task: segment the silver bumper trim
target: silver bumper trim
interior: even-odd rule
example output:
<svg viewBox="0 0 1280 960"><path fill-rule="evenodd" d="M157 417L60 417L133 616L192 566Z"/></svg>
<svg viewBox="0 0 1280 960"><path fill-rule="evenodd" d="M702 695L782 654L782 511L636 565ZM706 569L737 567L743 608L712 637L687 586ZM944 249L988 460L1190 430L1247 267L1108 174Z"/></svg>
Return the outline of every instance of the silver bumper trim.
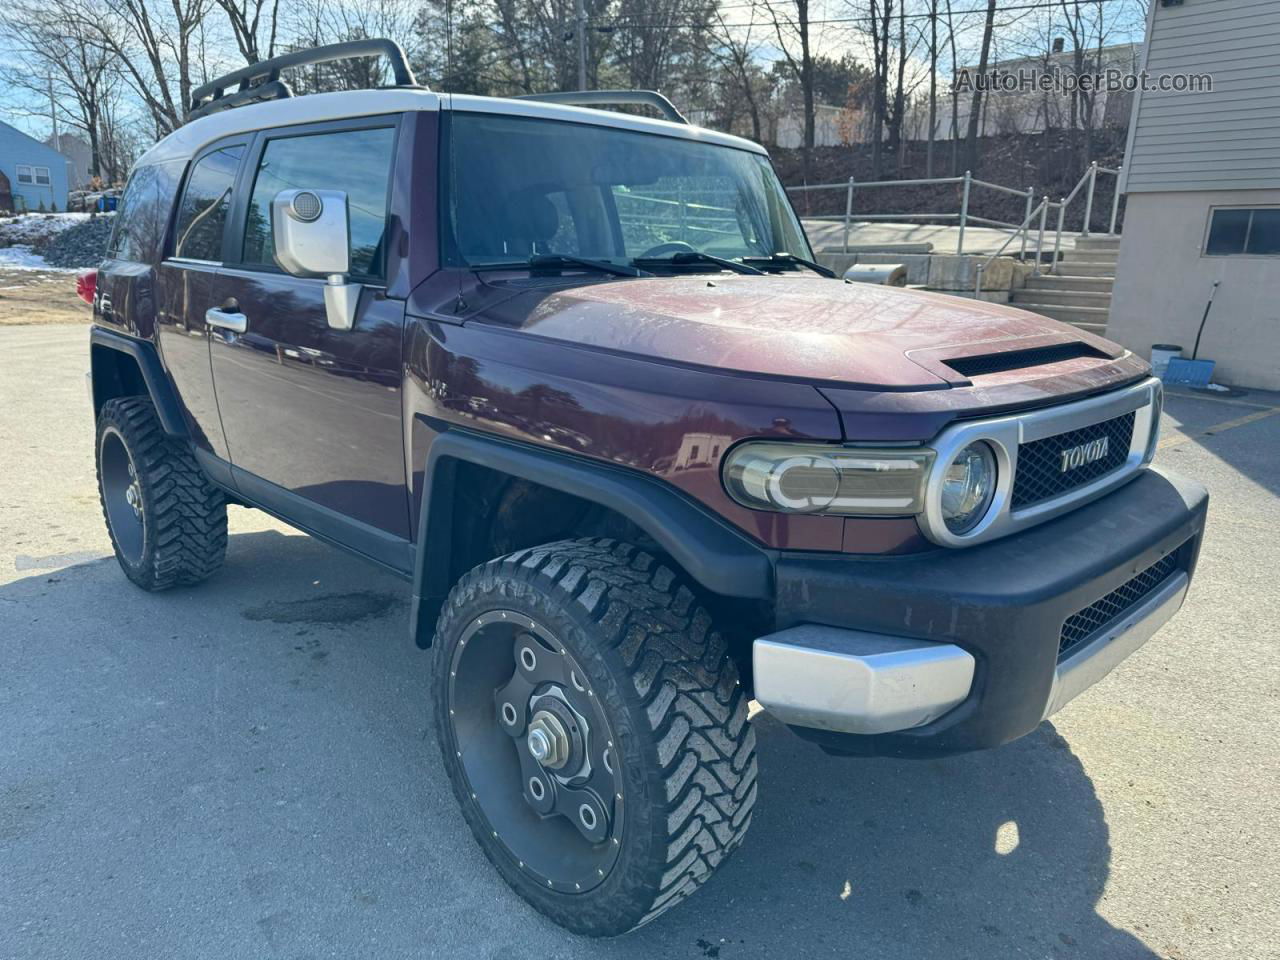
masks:
<svg viewBox="0 0 1280 960"><path fill-rule="evenodd" d="M1082 646L1058 664L1044 718L1052 716L1078 695L1101 680L1121 662L1145 643L1178 611L1185 597L1190 581L1186 571L1179 571L1098 636Z"/></svg>
<svg viewBox="0 0 1280 960"><path fill-rule="evenodd" d="M972 655L952 644L918 641L861 631L805 624L755 639L753 648L755 698L767 711L786 724L847 733L874 734L910 729L933 721L964 700L971 690L975 663Z"/></svg>

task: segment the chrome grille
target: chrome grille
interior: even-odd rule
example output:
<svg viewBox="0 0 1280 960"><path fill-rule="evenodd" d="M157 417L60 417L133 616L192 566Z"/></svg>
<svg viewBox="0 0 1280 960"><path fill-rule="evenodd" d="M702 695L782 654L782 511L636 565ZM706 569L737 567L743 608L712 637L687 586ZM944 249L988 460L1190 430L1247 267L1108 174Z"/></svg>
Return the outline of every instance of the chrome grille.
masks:
<svg viewBox="0 0 1280 960"><path fill-rule="evenodd" d="M1150 566L1112 592L1067 618L1062 627L1058 656L1060 660L1081 644L1115 621L1174 574L1178 567L1178 551L1174 551Z"/></svg>
<svg viewBox="0 0 1280 960"><path fill-rule="evenodd" d="M1011 498L1011 508L1015 510L1052 499L1104 476L1124 465L1128 457L1134 428L1135 413L1130 413L1081 428L1020 445ZM1061 467L1063 451L1106 438L1108 444L1106 456L1091 463L1087 463L1064 472Z"/></svg>

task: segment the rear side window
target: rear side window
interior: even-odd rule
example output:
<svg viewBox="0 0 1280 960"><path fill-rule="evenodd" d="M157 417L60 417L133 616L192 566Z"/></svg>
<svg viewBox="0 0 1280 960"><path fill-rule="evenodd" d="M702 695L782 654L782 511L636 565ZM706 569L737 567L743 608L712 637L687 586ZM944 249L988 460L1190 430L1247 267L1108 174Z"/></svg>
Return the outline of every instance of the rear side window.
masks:
<svg viewBox="0 0 1280 960"><path fill-rule="evenodd" d="M243 261L248 264L275 266L270 204L277 193L289 189L326 189L346 191L349 209L351 274L376 278L383 276L383 241L387 215L388 195L395 129L387 128L338 131L271 140L263 151L247 213Z"/></svg>
<svg viewBox="0 0 1280 960"><path fill-rule="evenodd" d="M238 166L243 150L243 145L233 145L216 150L202 157L193 168L185 189L175 229L174 255L183 258L208 261L221 261L223 232L231 202L231 196Z"/></svg>
<svg viewBox="0 0 1280 960"><path fill-rule="evenodd" d="M156 263L161 257L161 253L178 181L183 167L181 161L146 166L136 169L130 178L116 214L109 254L116 259L142 263Z"/></svg>

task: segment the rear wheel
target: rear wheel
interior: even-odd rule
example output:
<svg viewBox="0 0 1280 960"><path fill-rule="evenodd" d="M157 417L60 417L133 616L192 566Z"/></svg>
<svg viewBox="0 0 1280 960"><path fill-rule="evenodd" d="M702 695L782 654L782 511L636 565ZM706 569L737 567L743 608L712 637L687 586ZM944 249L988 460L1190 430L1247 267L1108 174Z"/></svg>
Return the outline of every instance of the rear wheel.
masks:
<svg viewBox="0 0 1280 960"><path fill-rule="evenodd" d="M221 568L225 552L227 536L226 505L222 493L204 474L186 445L165 434L149 398L125 397L106 402L99 413L97 435L97 470L101 503L116 557L126 575L137 585L151 591L202 581Z"/></svg>
<svg viewBox="0 0 1280 960"><path fill-rule="evenodd" d="M694 891L741 841L747 829L756 795L755 742L737 672L706 612L672 571L633 546L608 540L562 541L525 550L478 567L457 583L438 622L435 643L435 704L442 757L467 820L484 851L511 886L537 909L574 932L598 936L617 935L652 919Z"/></svg>

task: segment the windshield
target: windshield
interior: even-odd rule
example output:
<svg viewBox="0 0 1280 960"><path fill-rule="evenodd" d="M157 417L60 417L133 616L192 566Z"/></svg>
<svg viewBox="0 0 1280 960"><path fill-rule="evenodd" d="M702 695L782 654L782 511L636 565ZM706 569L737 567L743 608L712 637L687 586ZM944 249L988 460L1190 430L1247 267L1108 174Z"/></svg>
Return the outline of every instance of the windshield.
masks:
<svg viewBox="0 0 1280 960"><path fill-rule="evenodd" d="M620 263L695 251L726 259L769 256L784 252L811 258L811 250L766 156L735 148L602 126L514 116L454 112L451 117L445 176L454 263L476 266L527 261L532 256L558 254Z"/></svg>

